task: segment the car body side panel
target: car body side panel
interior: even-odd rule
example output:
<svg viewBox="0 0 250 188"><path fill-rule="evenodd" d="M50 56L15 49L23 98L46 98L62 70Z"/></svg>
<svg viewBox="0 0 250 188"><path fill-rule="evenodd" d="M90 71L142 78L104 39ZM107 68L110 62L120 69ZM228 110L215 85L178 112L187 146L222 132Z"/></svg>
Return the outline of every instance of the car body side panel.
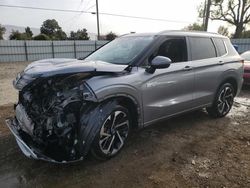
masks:
<svg viewBox="0 0 250 188"><path fill-rule="evenodd" d="M92 78L87 81L88 85L92 88L96 95L98 101L102 101L108 98L119 96L126 96L135 100L139 106L141 116L143 124L149 124L149 123L188 109L193 107L192 100L193 97L194 77L193 71L183 71L183 69L189 62L185 62L183 63L178 63L172 64L169 68L165 69L159 69L153 74L146 73L144 68L134 68L134 70L126 75L113 77L105 76L96 77Z"/></svg>
<svg viewBox="0 0 250 188"><path fill-rule="evenodd" d="M95 94L98 102L101 102L107 99L117 97L126 97L132 100L137 107L137 110L139 115L138 119L139 127L143 127L143 106L142 101L141 92L138 88L141 84L142 82L140 78L137 74L138 74L138 69L137 67L133 67L132 71L124 74L114 76L114 75L97 76L90 79L86 81L87 83L91 88Z"/></svg>
<svg viewBox="0 0 250 188"><path fill-rule="evenodd" d="M238 54L232 46L232 45L228 39L224 39L226 46L227 52L228 53L220 57L211 58L199 60L192 61L191 65L194 69L195 78L194 95L194 102L195 106L208 105L212 104L215 96L220 85L229 78L234 79L237 83L238 88L236 89L238 94L240 90L242 85L242 79L243 67L241 62L242 58Z"/></svg>
<svg viewBox="0 0 250 188"><path fill-rule="evenodd" d="M218 84L221 82L219 78L225 68L224 66L219 65L219 61L221 61L217 58L211 58L209 59L200 60L194 61L192 62L192 66L194 69L195 79L194 98L194 102L196 106L198 106L206 104L211 104L213 101L215 92L216 92Z"/></svg>
<svg viewBox="0 0 250 188"><path fill-rule="evenodd" d="M242 76L242 65L239 61L225 62L221 64L220 65L220 61L225 60L225 58L213 58L211 59L201 61L193 62L193 66L195 71L195 82L194 97L194 101L195 105L199 106L203 104L212 104L215 95L217 90L220 85L221 84L228 79L232 78L236 80L238 87L237 92L237 94L240 89L242 84L241 74Z"/></svg>
<svg viewBox="0 0 250 188"><path fill-rule="evenodd" d="M140 75L141 79L144 81L141 86L143 104L144 112L144 120L145 124L149 124L158 120L163 119L179 112L193 107L192 100L193 100L194 74L192 70L186 71L185 72L184 67L189 65L189 62L183 62L181 63L175 63L171 64L169 68L156 70L154 74L150 74L146 72L141 72Z"/></svg>

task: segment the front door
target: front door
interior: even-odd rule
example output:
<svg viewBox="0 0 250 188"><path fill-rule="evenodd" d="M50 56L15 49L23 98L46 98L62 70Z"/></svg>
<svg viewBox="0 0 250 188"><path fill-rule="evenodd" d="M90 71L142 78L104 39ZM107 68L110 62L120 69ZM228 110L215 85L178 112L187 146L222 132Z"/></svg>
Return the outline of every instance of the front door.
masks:
<svg viewBox="0 0 250 188"><path fill-rule="evenodd" d="M144 115L144 123L149 124L155 121L180 113L194 107L192 102L193 98L194 80L194 73L189 61L187 59L187 51L186 40L183 36L183 38L174 38L169 38L164 41L149 58L149 64L154 57L158 55L168 57L172 60L172 64L168 68L162 69L158 69L153 73L151 74L141 70L141 77L144 82L142 85L142 92Z"/></svg>

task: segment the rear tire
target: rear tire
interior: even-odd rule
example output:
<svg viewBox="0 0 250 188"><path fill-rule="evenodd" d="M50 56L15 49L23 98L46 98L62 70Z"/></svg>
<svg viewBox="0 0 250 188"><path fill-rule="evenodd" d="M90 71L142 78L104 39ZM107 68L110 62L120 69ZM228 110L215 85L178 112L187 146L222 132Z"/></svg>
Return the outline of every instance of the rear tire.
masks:
<svg viewBox="0 0 250 188"><path fill-rule="evenodd" d="M234 88L231 83L229 83L222 84L217 93L214 101L212 106L207 108L206 109L209 115L214 118L220 118L226 116L230 111L233 105L235 94Z"/></svg>
<svg viewBox="0 0 250 188"><path fill-rule="evenodd" d="M104 114L103 114L105 117L102 123L102 125L96 135L91 147L90 151L93 157L98 160L107 160L115 156L120 152L127 140L130 130L131 121L131 117L129 111L125 108L124 107L117 104L111 109Z"/></svg>

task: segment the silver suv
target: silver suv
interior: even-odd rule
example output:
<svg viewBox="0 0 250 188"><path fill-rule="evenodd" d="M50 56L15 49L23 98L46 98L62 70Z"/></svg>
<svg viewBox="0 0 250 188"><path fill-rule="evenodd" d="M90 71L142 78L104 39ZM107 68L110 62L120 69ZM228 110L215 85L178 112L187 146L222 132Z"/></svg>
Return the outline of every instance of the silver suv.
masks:
<svg viewBox="0 0 250 188"><path fill-rule="evenodd" d="M71 59L48 59L34 62L27 66L23 72L19 73L14 82L14 87L19 90L19 102L15 106L15 117L6 120L8 126L15 137L19 146L25 155L31 158L55 162L68 162L82 160L89 152L97 159L105 160L115 156L123 147L131 131L180 114L197 109L206 108L209 115L215 118L224 117L230 110L233 104L234 98L239 92L242 85L243 61L231 44L229 39L221 35L203 32L166 31L155 34L136 34L126 35L112 41L83 59L79 60Z"/></svg>

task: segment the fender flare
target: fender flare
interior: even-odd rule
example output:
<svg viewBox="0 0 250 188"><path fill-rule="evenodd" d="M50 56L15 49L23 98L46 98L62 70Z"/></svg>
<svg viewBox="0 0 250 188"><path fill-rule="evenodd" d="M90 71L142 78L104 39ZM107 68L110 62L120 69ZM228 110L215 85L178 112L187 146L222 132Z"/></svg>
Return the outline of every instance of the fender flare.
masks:
<svg viewBox="0 0 250 188"><path fill-rule="evenodd" d="M88 105L87 109L84 110L80 118L80 125L78 128L78 140L77 149L79 153L79 155L83 157L87 155L94 139L99 130L100 129L105 118L105 113L111 109L118 104L115 100L111 100L103 103L92 103Z"/></svg>

